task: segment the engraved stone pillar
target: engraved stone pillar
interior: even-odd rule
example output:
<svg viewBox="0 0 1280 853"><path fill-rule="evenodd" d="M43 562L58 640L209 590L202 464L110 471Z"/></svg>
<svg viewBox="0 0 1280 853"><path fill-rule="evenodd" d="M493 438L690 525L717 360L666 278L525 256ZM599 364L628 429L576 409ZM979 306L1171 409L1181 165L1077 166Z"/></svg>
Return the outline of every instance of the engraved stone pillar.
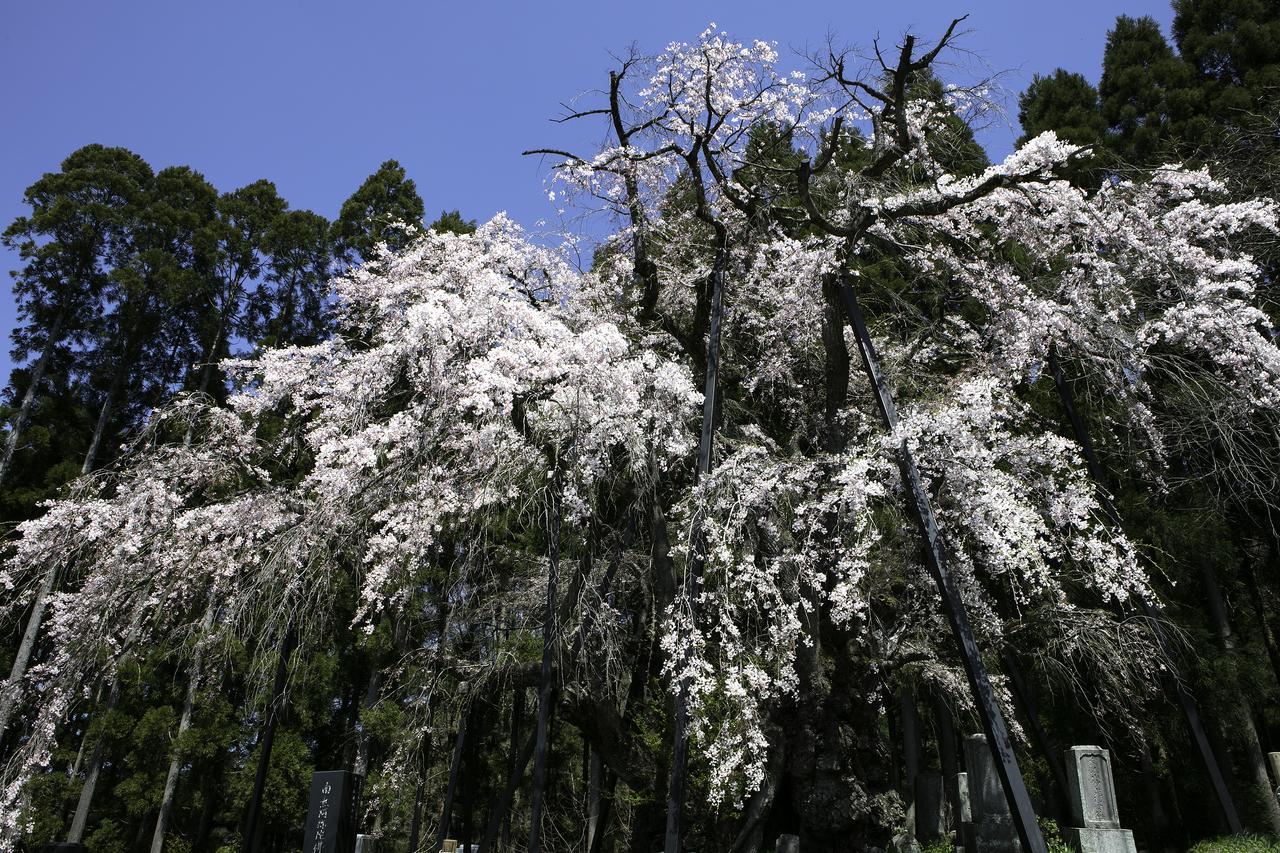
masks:
<svg viewBox="0 0 1280 853"><path fill-rule="evenodd" d="M1137 853L1131 830L1121 829L1108 750L1095 746L1074 746L1065 752L1073 826L1064 831L1068 841L1082 853Z"/></svg>
<svg viewBox="0 0 1280 853"><path fill-rule="evenodd" d="M976 734L965 738L964 748L969 794L969 804L972 814L971 830L965 837L966 847L974 853L1021 853L1021 847L1005 795L995 767L994 758L984 735Z"/></svg>

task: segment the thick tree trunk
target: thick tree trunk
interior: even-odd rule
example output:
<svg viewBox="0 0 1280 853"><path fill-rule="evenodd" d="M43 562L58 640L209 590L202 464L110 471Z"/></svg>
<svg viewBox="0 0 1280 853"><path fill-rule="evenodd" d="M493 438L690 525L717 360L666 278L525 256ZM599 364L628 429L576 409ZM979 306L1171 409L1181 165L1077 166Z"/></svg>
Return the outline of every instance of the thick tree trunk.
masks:
<svg viewBox="0 0 1280 853"><path fill-rule="evenodd" d="M10 429L0 456L0 485L6 478L19 441L38 395L38 390L53 354L54 347L60 338L63 316L59 315L47 333L46 342L28 377L28 385Z"/></svg>
<svg viewBox="0 0 1280 853"><path fill-rule="evenodd" d="M3 744L5 734L10 723L20 690L20 684L29 666L46 607L58 574L58 567L52 564L46 571L36 596L9 676L0 692L0 744Z"/></svg>
<svg viewBox="0 0 1280 853"><path fill-rule="evenodd" d="M94 795L105 755L105 744L101 736L94 748L67 839L70 843L78 843L82 841ZM106 710L109 714L117 705L120 692L119 675L113 677Z"/></svg>
<svg viewBox="0 0 1280 853"><path fill-rule="evenodd" d="M214 603L211 597L202 620L200 634L197 638L189 673L187 688L177 730L170 753L170 760L150 848L151 853L162 853L164 840L176 793L181 764L180 744L185 733L189 730L201 671L202 657L202 643L212 627L215 611Z"/></svg>

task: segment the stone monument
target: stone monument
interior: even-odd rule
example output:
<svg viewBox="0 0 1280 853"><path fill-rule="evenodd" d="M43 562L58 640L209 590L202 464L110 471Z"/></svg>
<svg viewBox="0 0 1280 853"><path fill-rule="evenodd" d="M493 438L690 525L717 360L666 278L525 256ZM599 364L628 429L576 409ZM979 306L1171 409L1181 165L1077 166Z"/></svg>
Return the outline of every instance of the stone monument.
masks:
<svg viewBox="0 0 1280 853"><path fill-rule="evenodd" d="M964 744L965 763L967 774L969 801L972 819L964 828L962 835L967 853L1021 853L1021 848L1007 801L996 770L993 757L984 735L976 734L966 738Z"/></svg>
<svg viewBox="0 0 1280 853"><path fill-rule="evenodd" d="M354 853L356 838L357 785L354 775L348 771L318 771L313 773L307 821L305 827L302 853Z"/></svg>
<svg viewBox="0 0 1280 853"><path fill-rule="evenodd" d="M1095 746L1073 746L1065 752L1073 826L1063 830L1068 842L1081 853L1137 853L1131 830L1120 828L1113 778L1108 750Z"/></svg>

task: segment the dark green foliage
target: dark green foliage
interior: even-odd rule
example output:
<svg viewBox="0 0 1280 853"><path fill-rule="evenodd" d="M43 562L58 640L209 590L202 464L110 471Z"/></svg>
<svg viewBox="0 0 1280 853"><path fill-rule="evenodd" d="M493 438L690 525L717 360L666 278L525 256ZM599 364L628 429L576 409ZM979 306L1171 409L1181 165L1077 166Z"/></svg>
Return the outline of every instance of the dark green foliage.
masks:
<svg viewBox="0 0 1280 853"><path fill-rule="evenodd" d="M425 208L412 179L407 178L404 168L395 160L387 160L343 204L340 212L332 227L332 238L336 255L348 264L372 259L377 244L384 242L394 250L405 245L407 238L401 227L421 227Z"/></svg>
<svg viewBox="0 0 1280 853"><path fill-rule="evenodd" d="M1035 75L1030 85L1019 97L1019 120L1024 132L1021 143L1048 130L1056 131L1060 137L1079 145L1095 145L1103 141L1106 127L1099 110L1097 89L1080 74L1058 69L1051 76Z"/></svg>

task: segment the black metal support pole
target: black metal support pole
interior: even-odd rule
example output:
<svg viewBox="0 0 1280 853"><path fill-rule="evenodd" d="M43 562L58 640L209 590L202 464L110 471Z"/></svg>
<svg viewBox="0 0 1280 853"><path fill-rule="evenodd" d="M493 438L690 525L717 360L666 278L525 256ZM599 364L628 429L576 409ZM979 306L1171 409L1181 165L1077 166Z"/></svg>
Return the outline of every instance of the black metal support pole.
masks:
<svg viewBox="0 0 1280 853"><path fill-rule="evenodd" d="M284 642L280 650L272 695L260 748L260 755L253 788L247 811L242 849L246 853L253 853L257 848L257 836L261 804L270 763L276 727L283 708L288 661L297 643L297 631L291 625L286 630Z"/></svg>
<svg viewBox="0 0 1280 853"><path fill-rule="evenodd" d="M1243 829L1237 810L1214 752L1206 735L1197 705L1174 666L1160 608L1141 594L1134 594L1152 627L1160 650L1171 668L1170 684L1172 690L1185 718L1201 761L1204 766L1229 829L1234 834L1240 834ZM1077 442L1080 446L1091 478L1099 488L1099 500L1112 523L1120 528L1122 520L1109 495L1105 492L1106 481L1088 430L1075 404L1074 395L1067 381L1055 348L1051 347L1049 353L1049 365L1058 394L1068 416Z"/></svg>
<svg viewBox="0 0 1280 853"><path fill-rule="evenodd" d="M718 369L720 357L720 335L723 313L723 278L728 255L722 246L717 252L711 275L711 297L702 419L695 483L710 473L718 381ZM672 761L669 783L664 853L679 853L682 833L682 814L686 791L688 748L688 701L689 681L683 678L678 686L675 705ZM693 608L700 593L702 568L705 559L705 542L701 530L701 514L695 511L689 562L685 579L686 598Z"/></svg>
<svg viewBox="0 0 1280 853"><path fill-rule="evenodd" d="M1048 853L1003 720L970 625L960 592L948 568L932 509L915 461L905 439L897 447L898 463L904 483L911 497L909 507L923 537L928 565L941 594L943 607L959 645L967 677L1022 846L1027 853ZM891 432L897 427L897 413L848 276L840 278L841 297L860 349L864 365L886 425Z"/></svg>

